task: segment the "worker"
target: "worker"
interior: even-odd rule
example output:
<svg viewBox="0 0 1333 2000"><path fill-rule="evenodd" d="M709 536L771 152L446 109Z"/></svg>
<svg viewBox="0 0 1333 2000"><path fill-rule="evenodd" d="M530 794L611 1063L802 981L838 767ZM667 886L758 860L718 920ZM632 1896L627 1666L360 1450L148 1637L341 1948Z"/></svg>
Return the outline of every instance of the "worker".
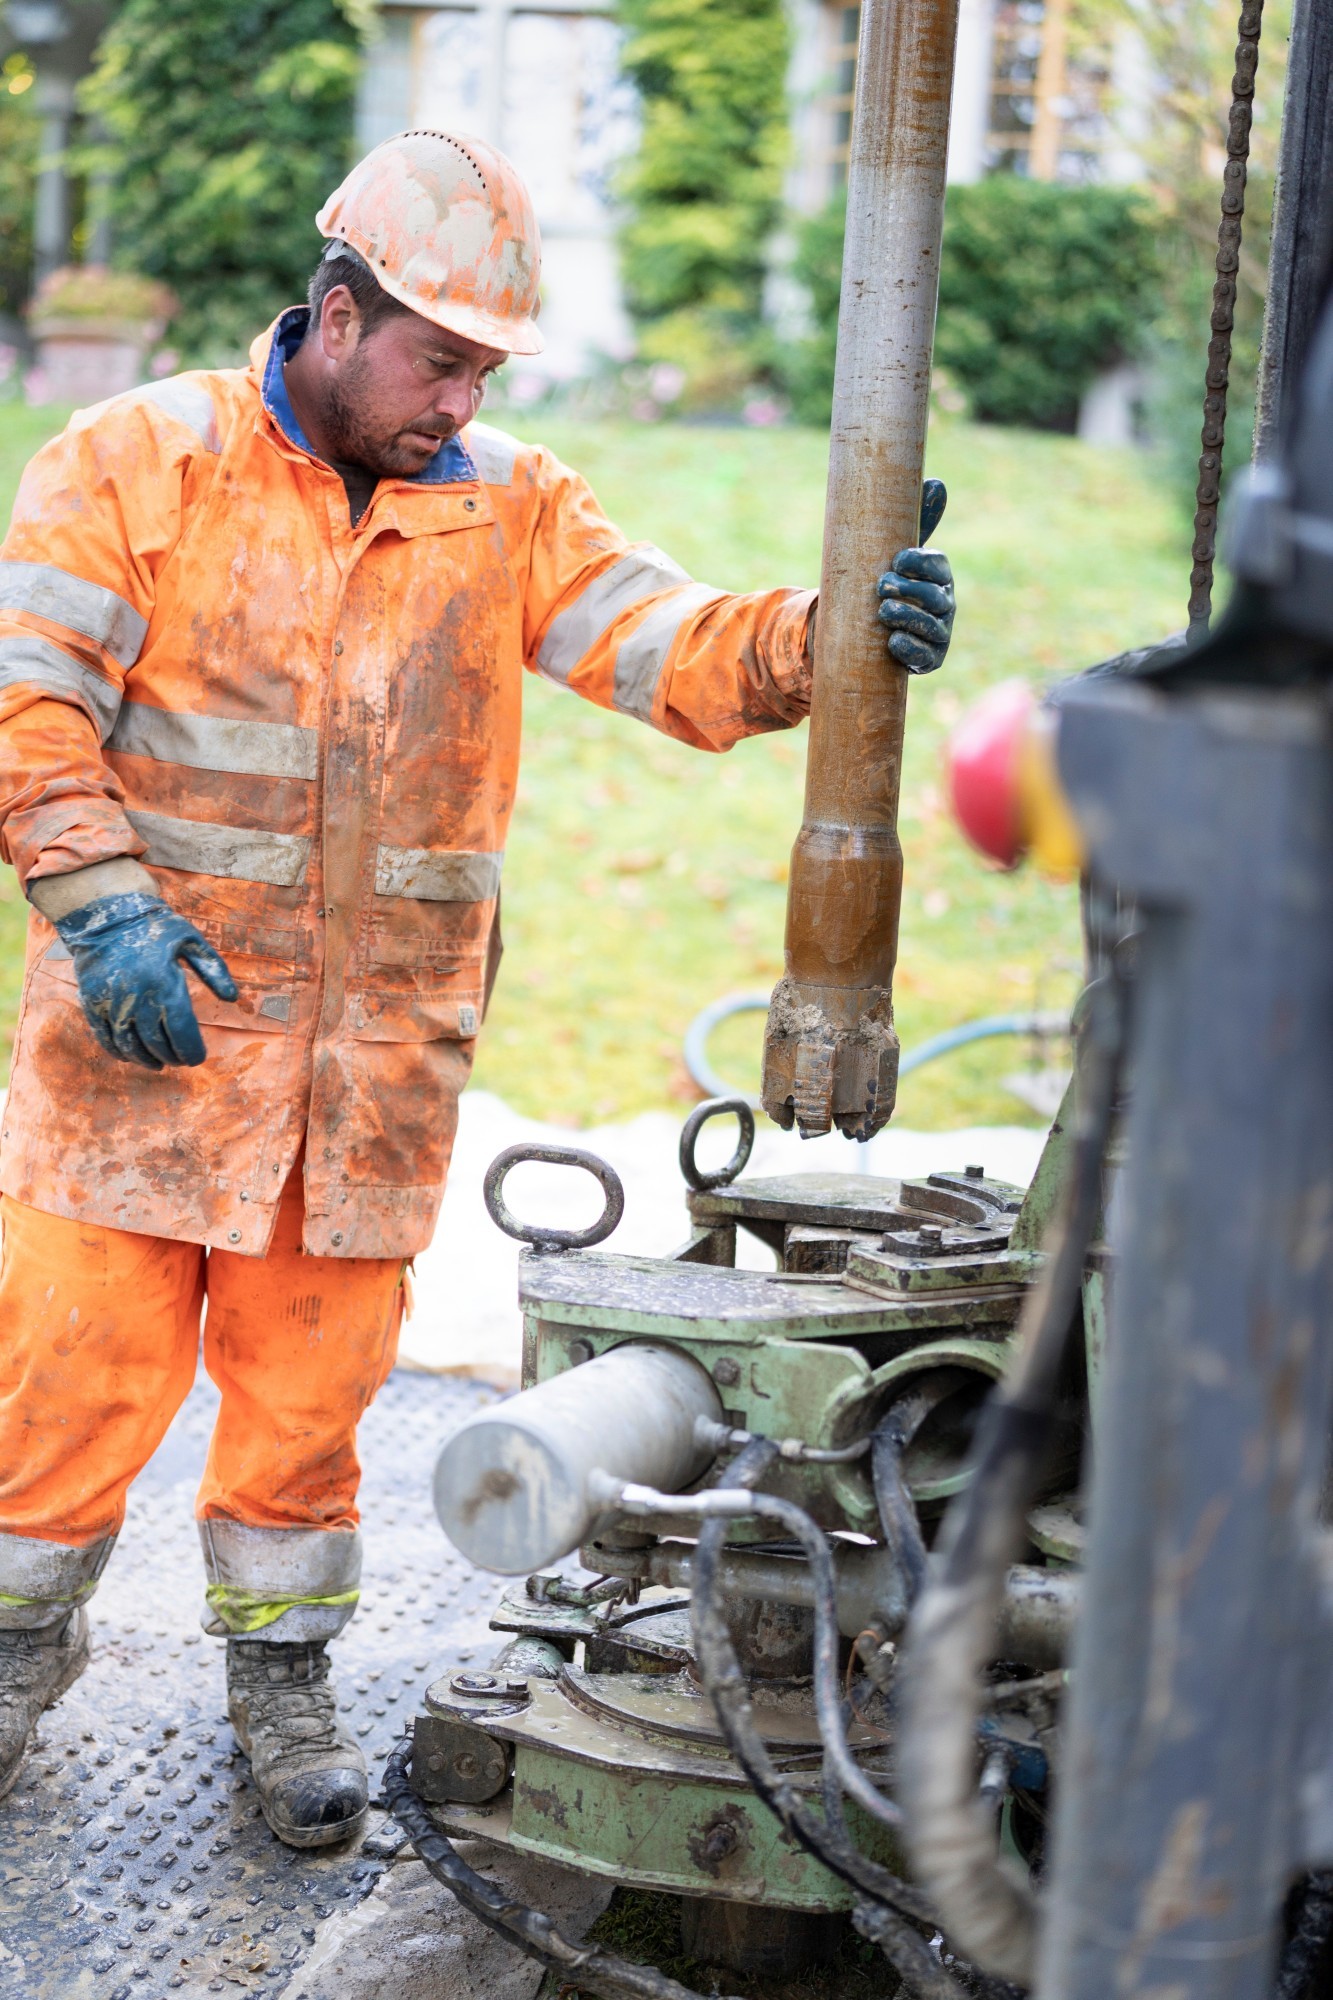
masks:
<svg viewBox="0 0 1333 2000"><path fill-rule="evenodd" d="M472 138L421 129L387 140L354 168L317 217L327 245L308 292L253 344L249 369L190 371L81 411L28 465L0 561L0 848L33 906L0 1153L0 1795L12 1787L38 1718L88 1663L86 1609L123 1521L126 1493L192 1386L205 1298L204 1363L222 1397L197 1503L208 1632L225 1638L229 1713L273 1833L300 1848L354 1837L367 1815L366 1764L338 1714L326 1650L358 1602L357 1422L394 1364L408 1264L432 1239L464 1087L499 955L498 896L518 763L521 667L704 750L798 722L809 706L813 593L785 588L738 596L693 581L659 549L626 542L580 478L545 451L474 421L489 379L507 357L538 353L539 237L527 188L500 152ZM908 550L877 583L889 654L911 672L938 667L949 641L954 590L943 554Z"/></svg>

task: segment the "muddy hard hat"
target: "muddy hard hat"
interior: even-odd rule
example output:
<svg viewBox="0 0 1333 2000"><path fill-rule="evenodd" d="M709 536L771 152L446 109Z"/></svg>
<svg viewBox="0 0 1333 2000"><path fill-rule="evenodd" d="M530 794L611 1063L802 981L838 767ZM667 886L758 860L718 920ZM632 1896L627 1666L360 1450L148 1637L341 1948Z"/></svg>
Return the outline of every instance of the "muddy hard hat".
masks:
<svg viewBox="0 0 1333 2000"><path fill-rule="evenodd" d="M382 287L402 304L445 329L490 348L521 355L537 354L544 343L535 323L540 273L540 236L530 196L514 165L498 150L473 137L415 128L383 141L353 168L317 215L316 227L330 242L345 241L365 259Z"/></svg>

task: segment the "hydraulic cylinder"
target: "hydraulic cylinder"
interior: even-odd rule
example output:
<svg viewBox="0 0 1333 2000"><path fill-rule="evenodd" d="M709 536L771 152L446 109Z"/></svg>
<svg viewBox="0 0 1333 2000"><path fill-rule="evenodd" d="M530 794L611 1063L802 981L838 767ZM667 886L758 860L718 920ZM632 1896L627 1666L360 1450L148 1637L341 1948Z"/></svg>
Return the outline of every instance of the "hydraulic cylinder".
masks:
<svg viewBox="0 0 1333 2000"><path fill-rule="evenodd" d="M529 1573L566 1556L590 1538L606 1507L590 1490L596 1473L674 1493L686 1489L708 1467L712 1453L695 1441L698 1418L719 1422L724 1412L708 1372L686 1354L655 1342L629 1342L548 1380L468 1420L445 1445L437 1465L433 1492L437 1514L450 1540L474 1565L508 1575Z"/></svg>

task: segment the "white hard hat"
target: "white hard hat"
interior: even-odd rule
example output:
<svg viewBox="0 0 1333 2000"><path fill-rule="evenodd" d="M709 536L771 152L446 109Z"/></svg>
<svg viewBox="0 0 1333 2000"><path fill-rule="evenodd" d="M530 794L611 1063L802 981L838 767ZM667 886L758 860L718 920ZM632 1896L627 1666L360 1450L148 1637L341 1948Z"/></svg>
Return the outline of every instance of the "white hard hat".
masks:
<svg viewBox="0 0 1333 2000"><path fill-rule="evenodd" d="M383 289L405 306L437 324L485 347L522 355L539 353L544 343L535 323L540 275L540 235L528 190L512 163L496 149L472 137L419 128L386 139L354 167L320 211L315 223L324 237L347 243L363 257Z"/></svg>

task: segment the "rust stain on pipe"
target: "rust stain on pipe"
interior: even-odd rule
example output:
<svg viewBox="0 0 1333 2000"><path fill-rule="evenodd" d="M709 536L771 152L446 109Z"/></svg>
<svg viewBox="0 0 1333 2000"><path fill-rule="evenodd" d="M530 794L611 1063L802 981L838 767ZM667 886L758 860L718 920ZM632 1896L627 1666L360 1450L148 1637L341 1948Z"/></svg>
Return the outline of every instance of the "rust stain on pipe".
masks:
<svg viewBox="0 0 1333 2000"><path fill-rule="evenodd" d="M848 205L804 816L793 852L787 907L786 970L771 1003L764 1058L763 1107L781 1125L812 1137L835 1126L850 1138L866 1139L889 1119L895 1102L899 1046L893 1026L892 991L902 884L902 858L896 827L908 675L889 657L877 618L876 581L898 550L917 541L959 0L863 0L848 182Z"/></svg>

